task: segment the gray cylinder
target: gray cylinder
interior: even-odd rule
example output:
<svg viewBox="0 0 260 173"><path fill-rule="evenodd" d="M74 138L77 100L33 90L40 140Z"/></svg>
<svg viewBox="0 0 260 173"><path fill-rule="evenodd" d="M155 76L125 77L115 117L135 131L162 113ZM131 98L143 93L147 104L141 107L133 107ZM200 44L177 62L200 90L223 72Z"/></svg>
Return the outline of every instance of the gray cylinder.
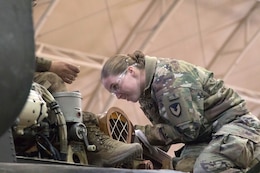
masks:
<svg viewBox="0 0 260 173"><path fill-rule="evenodd" d="M73 91L75 92L59 92L53 93L53 96L58 103L65 118L66 122L82 122L82 115L81 102L82 98L81 97L81 93L77 91Z"/></svg>

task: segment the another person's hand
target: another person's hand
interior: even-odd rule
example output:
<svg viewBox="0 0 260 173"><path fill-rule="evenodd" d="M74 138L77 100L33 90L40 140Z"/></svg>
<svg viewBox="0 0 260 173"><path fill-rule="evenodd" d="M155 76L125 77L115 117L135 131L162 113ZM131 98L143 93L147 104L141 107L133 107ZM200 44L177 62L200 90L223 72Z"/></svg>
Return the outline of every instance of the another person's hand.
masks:
<svg viewBox="0 0 260 173"><path fill-rule="evenodd" d="M55 73L62 78L63 81L69 84L70 84L74 81L77 76L77 75L80 71L79 67L76 66L65 62L59 61L52 61L51 67L50 67L49 71Z"/></svg>

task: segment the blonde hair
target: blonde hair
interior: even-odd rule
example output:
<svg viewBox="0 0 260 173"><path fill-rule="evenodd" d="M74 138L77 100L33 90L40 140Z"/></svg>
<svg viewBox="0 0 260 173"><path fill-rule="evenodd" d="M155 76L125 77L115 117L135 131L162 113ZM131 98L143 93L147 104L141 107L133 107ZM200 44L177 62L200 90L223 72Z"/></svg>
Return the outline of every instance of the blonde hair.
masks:
<svg viewBox="0 0 260 173"><path fill-rule="evenodd" d="M112 75L117 75L121 73L129 66L136 64L136 67L140 69L144 69L145 63L144 55L141 51L137 50L132 54L118 54L109 58L104 65L101 72L101 79L103 79L108 77Z"/></svg>

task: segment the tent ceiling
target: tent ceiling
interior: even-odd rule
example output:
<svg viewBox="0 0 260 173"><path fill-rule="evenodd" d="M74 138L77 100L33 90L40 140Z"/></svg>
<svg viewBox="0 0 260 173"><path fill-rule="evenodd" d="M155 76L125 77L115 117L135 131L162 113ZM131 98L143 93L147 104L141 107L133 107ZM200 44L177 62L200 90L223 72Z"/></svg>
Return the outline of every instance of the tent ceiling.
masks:
<svg viewBox="0 0 260 173"><path fill-rule="evenodd" d="M215 72L215 76L224 80L226 84L234 88L248 101L248 105L251 111L260 116L260 75L256 75L260 72L260 48L260 2L256 0L220 0L216 1L200 0L120 0L38 0L38 5L33 8L33 15L35 30L36 54L50 59L68 61L80 66L81 72L76 81L67 87L71 90L77 90L81 92L83 99L82 106L84 110L96 113L104 113L108 108L115 106L124 110L134 124L142 124L147 122L139 108L140 105L118 100L105 91L100 82L100 69L107 58L117 53L130 53L138 49L149 55L181 59L204 67Z"/></svg>

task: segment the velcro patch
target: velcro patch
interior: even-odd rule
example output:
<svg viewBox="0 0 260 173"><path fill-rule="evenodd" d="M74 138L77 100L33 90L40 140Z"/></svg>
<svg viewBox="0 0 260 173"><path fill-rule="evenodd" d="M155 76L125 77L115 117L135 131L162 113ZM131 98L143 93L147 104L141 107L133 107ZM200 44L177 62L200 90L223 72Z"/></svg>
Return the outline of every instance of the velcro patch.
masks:
<svg viewBox="0 0 260 173"><path fill-rule="evenodd" d="M174 103L170 105L169 108L171 112L174 116L179 117L181 114L181 105L178 103Z"/></svg>

